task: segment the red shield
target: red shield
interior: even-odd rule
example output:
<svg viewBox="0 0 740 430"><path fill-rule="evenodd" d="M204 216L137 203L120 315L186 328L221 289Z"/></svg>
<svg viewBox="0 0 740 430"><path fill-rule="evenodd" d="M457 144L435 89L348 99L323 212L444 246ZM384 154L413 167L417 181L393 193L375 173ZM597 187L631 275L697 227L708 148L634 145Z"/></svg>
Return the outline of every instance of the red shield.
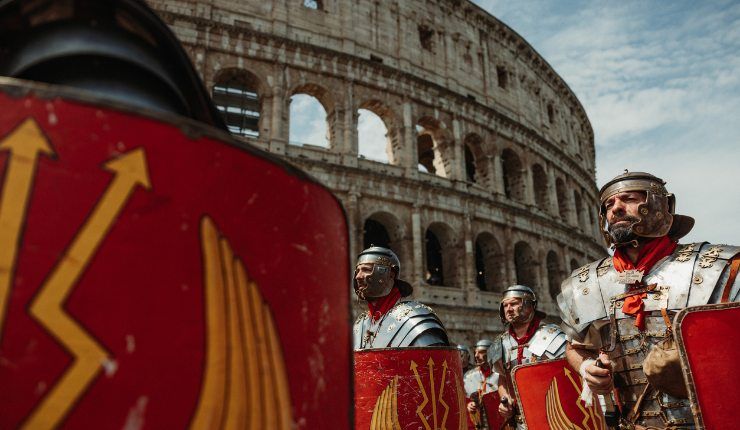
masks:
<svg viewBox="0 0 740 430"><path fill-rule="evenodd" d="M351 421L347 230L341 206L329 192L299 172L198 123L172 116L157 117L113 109L91 101L80 101L50 91L58 91L4 78L0 92L0 324L0 428L271 428L345 428Z"/></svg>
<svg viewBox="0 0 740 430"><path fill-rule="evenodd" d="M737 410L733 400L740 397L740 391L734 371L740 351L740 334L737 329L740 325L740 302L692 307L679 312L675 319L675 333L685 378L689 389L689 396L697 428L718 429L737 428Z"/></svg>
<svg viewBox="0 0 740 430"><path fill-rule="evenodd" d="M356 430L405 429L466 429L465 396L462 379L460 357L456 349L445 347L420 347L416 348L392 348L355 351L355 426Z"/></svg>
<svg viewBox="0 0 740 430"><path fill-rule="evenodd" d="M500 402L500 397L497 391L483 395L481 402L485 411L487 421L489 430L498 430L504 425L503 417L499 414L498 410Z"/></svg>
<svg viewBox="0 0 740 430"><path fill-rule="evenodd" d="M567 429L576 428L598 430L606 429L598 402L594 402L591 407L587 407L580 398L582 383L580 376L570 368L565 359L559 359L517 366L513 370L513 381L520 410L527 426L531 429Z"/></svg>

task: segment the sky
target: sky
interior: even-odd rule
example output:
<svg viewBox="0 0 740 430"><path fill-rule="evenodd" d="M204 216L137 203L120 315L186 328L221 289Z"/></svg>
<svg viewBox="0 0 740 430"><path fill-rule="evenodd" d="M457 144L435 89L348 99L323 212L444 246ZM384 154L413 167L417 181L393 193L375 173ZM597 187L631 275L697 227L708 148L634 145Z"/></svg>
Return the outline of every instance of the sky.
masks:
<svg viewBox="0 0 740 430"><path fill-rule="evenodd" d="M626 169L653 173L666 181L668 190L676 195L678 213L695 217L697 225L682 242L705 241L740 245L740 44L740 0L693 1L623 0L617 1L513 0L473 0L481 7L508 25L527 40L568 84L584 107L595 133L597 183L599 187ZM327 146L325 114L315 98L297 95L291 105L291 141ZM380 146L372 142L385 140L385 128L381 120L370 112L361 110L359 120L360 154L369 159L388 161Z"/></svg>
<svg viewBox="0 0 740 430"><path fill-rule="evenodd" d="M523 36L545 59L572 89L585 109L595 133L597 186L601 185L625 170L650 172L667 181L667 189L676 195L678 212L696 218L695 229L681 242L702 241L740 245L740 1L647 1L475 0L477 4Z"/></svg>

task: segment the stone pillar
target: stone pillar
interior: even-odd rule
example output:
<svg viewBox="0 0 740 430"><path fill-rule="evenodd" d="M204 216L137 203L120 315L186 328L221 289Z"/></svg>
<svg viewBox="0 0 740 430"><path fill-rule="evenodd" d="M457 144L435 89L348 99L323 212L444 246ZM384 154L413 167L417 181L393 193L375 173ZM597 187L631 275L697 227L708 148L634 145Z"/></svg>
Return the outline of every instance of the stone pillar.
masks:
<svg viewBox="0 0 740 430"><path fill-rule="evenodd" d="M403 151L400 155L401 159L399 163L405 167L407 177L414 178L418 177L417 140L417 134L413 118L413 105L408 101L403 102L403 125L401 135L403 142Z"/></svg>
<svg viewBox="0 0 740 430"><path fill-rule="evenodd" d="M501 195L505 195L503 175L503 170L502 166L501 155L498 150L493 157L493 174L494 182L493 180L494 188L494 193Z"/></svg>
<svg viewBox="0 0 740 430"><path fill-rule="evenodd" d="M462 286L465 292L466 305L474 305L479 303L478 290L476 283L476 279L475 250L472 226L472 216L470 208L466 208L466 213L464 214L463 227L464 249L464 281Z"/></svg>
<svg viewBox="0 0 740 430"><path fill-rule="evenodd" d="M285 154L287 146L289 142L289 107L290 99L287 93L285 82L285 69L281 68L279 72L274 74L276 78L273 88L267 104L270 106L270 113L265 110L265 104L262 110L269 114L270 124L262 124L268 119L262 118L260 122L261 127L269 127L267 138L270 152L281 154Z"/></svg>
<svg viewBox="0 0 740 430"><path fill-rule="evenodd" d="M505 276L504 289L509 286L517 283L514 249L513 236L512 228L508 227L504 229L504 239L503 244L504 262Z"/></svg>
<svg viewBox="0 0 740 430"><path fill-rule="evenodd" d="M354 187L350 187L345 203L346 205L349 235L349 250L351 259L358 255L362 247L362 236L363 222L359 204L362 194Z"/></svg>
<svg viewBox="0 0 740 430"><path fill-rule="evenodd" d="M424 284L424 275L425 267L423 259L424 245L424 231L422 230L420 204L414 203L411 210L412 222L413 261L413 279L411 283L415 286Z"/></svg>
<svg viewBox="0 0 740 430"><path fill-rule="evenodd" d="M548 202L548 210L551 215L555 216L559 216L558 203L557 193L556 188L556 180L553 166L548 164L546 167L547 171L548 184L547 188Z"/></svg>
<svg viewBox="0 0 740 430"><path fill-rule="evenodd" d="M464 143L462 139L462 135L460 123L456 118L453 118L452 123L452 135L453 133L452 151L447 151L447 154L451 154L453 158L450 162L451 167L451 174L450 179L463 181L467 180L464 151Z"/></svg>
<svg viewBox="0 0 740 430"><path fill-rule="evenodd" d="M525 185L525 194L524 196L526 204L534 206L537 206L535 195L533 175L532 170L530 165L524 165L522 173Z"/></svg>

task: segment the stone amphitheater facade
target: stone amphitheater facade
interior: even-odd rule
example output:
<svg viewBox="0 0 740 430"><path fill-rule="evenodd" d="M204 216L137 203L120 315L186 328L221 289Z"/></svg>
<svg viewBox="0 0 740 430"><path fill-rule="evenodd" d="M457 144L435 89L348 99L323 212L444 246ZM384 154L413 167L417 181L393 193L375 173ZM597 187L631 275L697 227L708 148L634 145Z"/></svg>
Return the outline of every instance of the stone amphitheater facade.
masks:
<svg viewBox="0 0 740 430"><path fill-rule="evenodd" d="M220 104L238 107L230 121L246 143L277 155L302 168L330 188L343 203L350 226L350 249L354 256L369 243L390 245L400 256L403 277L415 286L414 297L435 307L455 342L471 343L501 331L497 308L501 289L515 283L529 284L539 293L540 309L557 316L555 298L562 278L585 263L606 254L598 230L593 131L581 103L553 69L517 32L467 0L352 1L348 0L217 0L203 1L153 0L149 2L178 35L210 90L221 89ZM316 97L327 113L329 148L289 143L290 101L298 93ZM367 109L380 117L387 128L388 164L358 157L358 109ZM231 95L223 93L224 88L237 88Z"/></svg>

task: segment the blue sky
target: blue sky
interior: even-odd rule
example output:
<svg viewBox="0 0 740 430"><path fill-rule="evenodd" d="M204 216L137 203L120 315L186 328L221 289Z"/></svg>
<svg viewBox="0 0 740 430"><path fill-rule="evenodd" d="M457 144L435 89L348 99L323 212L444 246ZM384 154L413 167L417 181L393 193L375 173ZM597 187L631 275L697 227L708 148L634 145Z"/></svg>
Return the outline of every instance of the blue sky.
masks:
<svg viewBox="0 0 740 430"><path fill-rule="evenodd" d="M677 212L696 217L696 228L682 241L705 241L740 245L740 88L740 1L620 1L476 0L477 4L504 22L521 35L546 59L573 90L585 108L595 132L597 180L599 186L625 169L652 172L668 182L667 188L677 196Z"/></svg>
<svg viewBox="0 0 740 430"><path fill-rule="evenodd" d="M668 182L667 188L677 196L677 212L696 217L696 227L682 242L705 241L740 245L740 44L740 1L636 1L474 0L477 4L504 22L525 38L552 66L573 90L586 110L595 132L597 179L598 186L625 170L653 172ZM291 140L326 146L325 115L315 99L298 95L291 106ZM383 122L371 113L362 110L359 120L360 153L370 159L385 160L383 146L373 142L385 142Z"/></svg>

